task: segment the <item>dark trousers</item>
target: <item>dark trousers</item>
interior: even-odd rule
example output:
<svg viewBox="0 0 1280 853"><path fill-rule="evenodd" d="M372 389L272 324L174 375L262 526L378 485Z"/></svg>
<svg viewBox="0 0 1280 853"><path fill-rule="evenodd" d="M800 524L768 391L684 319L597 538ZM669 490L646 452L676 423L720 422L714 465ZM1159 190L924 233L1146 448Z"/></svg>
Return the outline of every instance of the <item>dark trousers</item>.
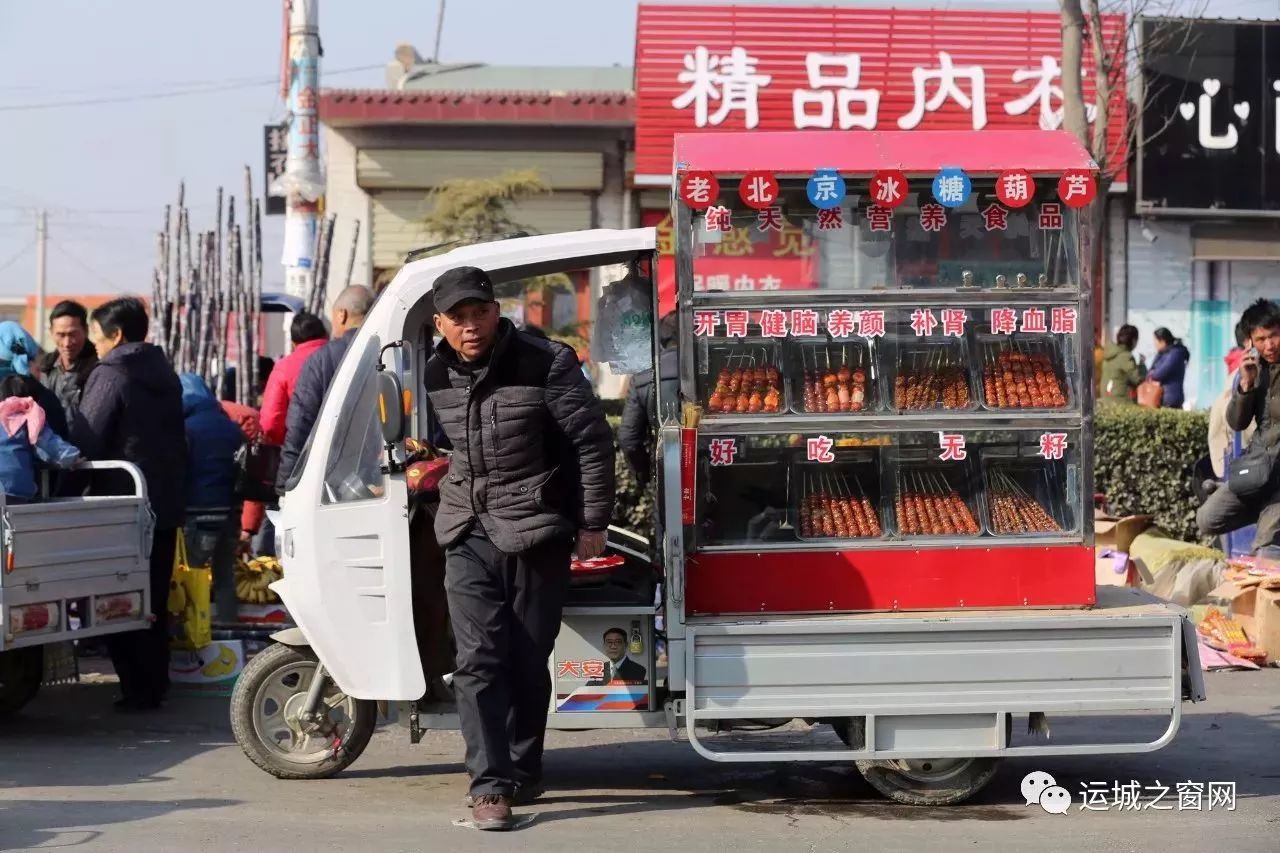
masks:
<svg viewBox="0 0 1280 853"><path fill-rule="evenodd" d="M1211 494L1197 512L1196 519L1201 534L1209 536L1226 534L1255 523L1257 527L1253 547L1254 551L1269 545L1280 544L1280 490L1275 490L1247 500L1239 498L1224 484Z"/></svg>
<svg viewBox="0 0 1280 853"><path fill-rule="evenodd" d="M150 560L151 603L154 620L149 628L112 635L108 638L108 646L113 665L120 680L122 694L125 699L141 702L157 702L165 698L169 685L169 642L167 602L176 546L177 528L155 529Z"/></svg>
<svg viewBox="0 0 1280 853"><path fill-rule="evenodd" d="M548 664L560 626L562 606L569 586L571 542L557 541L515 555L499 551L486 537L472 533L447 550L445 586L458 660L453 682L465 745L465 762L473 795L512 794L515 787L541 781L544 738L552 687Z"/></svg>
<svg viewBox="0 0 1280 853"><path fill-rule="evenodd" d="M189 510L184 530L188 561L191 566L209 566L212 578L212 600L217 620L224 622L236 622L238 611L235 579L236 557L239 543L241 508L237 506L227 509Z"/></svg>

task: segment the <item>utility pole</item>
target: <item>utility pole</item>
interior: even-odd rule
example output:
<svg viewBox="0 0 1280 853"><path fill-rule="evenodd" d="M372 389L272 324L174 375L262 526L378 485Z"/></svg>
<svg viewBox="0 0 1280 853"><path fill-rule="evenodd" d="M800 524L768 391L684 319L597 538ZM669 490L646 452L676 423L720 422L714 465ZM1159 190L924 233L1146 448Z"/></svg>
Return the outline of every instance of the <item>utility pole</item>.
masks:
<svg viewBox="0 0 1280 853"><path fill-rule="evenodd" d="M288 294L307 299L311 291L315 273L314 248L319 216L319 203L324 193L324 179L320 163L318 107L318 68L320 49L318 29L318 0L284 0L288 14L287 73L289 120L286 167L274 186L287 197L284 244L282 263L285 268L285 286Z"/></svg>
<svg viewBox="0 0 1280 853"><path fill-rule="evenodd" d="M39 346L43 349L45 345L45 331L46 265L48 230L47 223L47 211L42 209L37 213L36 232L36 292L34 316L35 332L34 336Z"/></svg>

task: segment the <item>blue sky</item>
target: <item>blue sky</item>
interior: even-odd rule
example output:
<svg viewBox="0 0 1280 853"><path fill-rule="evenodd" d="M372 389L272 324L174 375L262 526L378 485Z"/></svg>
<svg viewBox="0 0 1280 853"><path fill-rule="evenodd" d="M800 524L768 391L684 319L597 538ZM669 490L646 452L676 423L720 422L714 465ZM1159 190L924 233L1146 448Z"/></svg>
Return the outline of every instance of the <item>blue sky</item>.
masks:
<svg viewBox="0 0 1280 853"><path fill-rule="evenodd" d="M179 180L186 179L194 229L212 228L214 192L219 183L239 197L246 162L261 182L261 126L284 115L276 84L281 50L281 12L278 0L222 0L212 3L166 0L0 0L0 295L30 294L34 286L34 210L50 209L49 293L149 292L155 241L165 203L174 200ZM448 7L441 54L444 60L521 64L628 64L632 61L636 0L453 0ZM434 38L437 6L433 0L321 0L320 25L324 49L322 85L379 87L396 43L411 42L428 55ZM1280 18L1280 0L1210 0L1207 11L1216 16ZM266 288L274 290L282 279L279 258L282 217L270 217L266 224L264 262ZM52 103L136 98L126 102L48 108ZM933 5L981 7L983 2L942 2ZM369 70L334 73L369 66Z"/></svg>

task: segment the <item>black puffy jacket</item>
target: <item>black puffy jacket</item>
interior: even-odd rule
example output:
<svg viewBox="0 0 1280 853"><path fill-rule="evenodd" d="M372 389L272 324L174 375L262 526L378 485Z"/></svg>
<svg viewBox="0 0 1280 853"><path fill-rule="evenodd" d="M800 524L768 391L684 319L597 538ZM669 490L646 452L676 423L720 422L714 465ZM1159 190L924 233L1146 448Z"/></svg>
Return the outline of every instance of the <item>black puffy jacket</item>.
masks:
<svg viewBox="0 0 1280 853"><path fill-rule="evenodd" d="M624 406L618 436L618 443L628 463L641 485L647 484L652 476L652 461L658 423L657 402L657 388L654 381L654 370L650 369L635 374ZM660 353L658 367L664 400L678 403L679 382L677 350L669 347Z"/></svg>
<svg viewBox="0 0 1280 853"><path fill-rule="evenodd" d="M436 536L444 547L457 542L477 520L497 549L516 554L551 540L569 538L580 529L604 531L612 517L615 487L613 438L602 408L570 347L519 332L504 318L487 365L472 368L463 364L443 339L426 366L424 383L435 414L453 448L449 474L441 484Z"/></svg>
<svg viewBox="0 0 1280 853"><path fill-rule="evenodd" d="M148 343L124 343L111 350L89 374L72 431L72 442L89 458L99 460L124 460L137 465L143 475L158 529L181 527L185 517L187 448L180 381L160 348ZM119 494L128 477L102 477L103 481L120 481L119 485L112 483L102 493Z"/></svg>

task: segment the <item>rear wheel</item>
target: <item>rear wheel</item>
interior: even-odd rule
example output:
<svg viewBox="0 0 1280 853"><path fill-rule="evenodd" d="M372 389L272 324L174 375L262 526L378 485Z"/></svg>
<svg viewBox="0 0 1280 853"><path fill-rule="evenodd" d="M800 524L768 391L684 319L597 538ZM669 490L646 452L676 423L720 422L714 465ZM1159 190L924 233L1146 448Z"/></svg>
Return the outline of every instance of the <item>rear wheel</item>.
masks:
<svg viewBox="0 0 1280 853"><path fill-rule="evenodd" d="M875 761L856 761L857 768L870 785L886 797L906 805L953 805L967 800L979 792L991 781L998 767L998 758L945 758L941 759L914 759Z"/></svg>
<svg viewBox="0 0 1280 853"><path fill-rule="evenodd" d="M36 696L43 678L43 651L40 646L15 649L0 653L0 718L17 712Z"/></svg>
<svg viewBox="0 0 1280 853"><path fill-rule="evenodd" d="M377 702L352 698L343 693L330 678L322 690L315 720L308 721L301 718L306 695L318 668L318 660L310 649L274 644L252 659L237 680L231 700L231 719L234 736L249 759L266 772L280 779L316 779L332 777L356 760L368 744L376 724Z"/></svg>
<svg viewBox="0 0 1280 853"><path fill-rule="evenodd" d="M999 760L995 758L934 758L930 759L855 760L856 767L871 786L888 798L907 805L953 805L969 799L983 789L995 775ZM855 717L832 721L835 731L850 749L863 749L865 744L865 717ZM1011 725L1011 717L1006 717L1006 731Z"/></svg>

